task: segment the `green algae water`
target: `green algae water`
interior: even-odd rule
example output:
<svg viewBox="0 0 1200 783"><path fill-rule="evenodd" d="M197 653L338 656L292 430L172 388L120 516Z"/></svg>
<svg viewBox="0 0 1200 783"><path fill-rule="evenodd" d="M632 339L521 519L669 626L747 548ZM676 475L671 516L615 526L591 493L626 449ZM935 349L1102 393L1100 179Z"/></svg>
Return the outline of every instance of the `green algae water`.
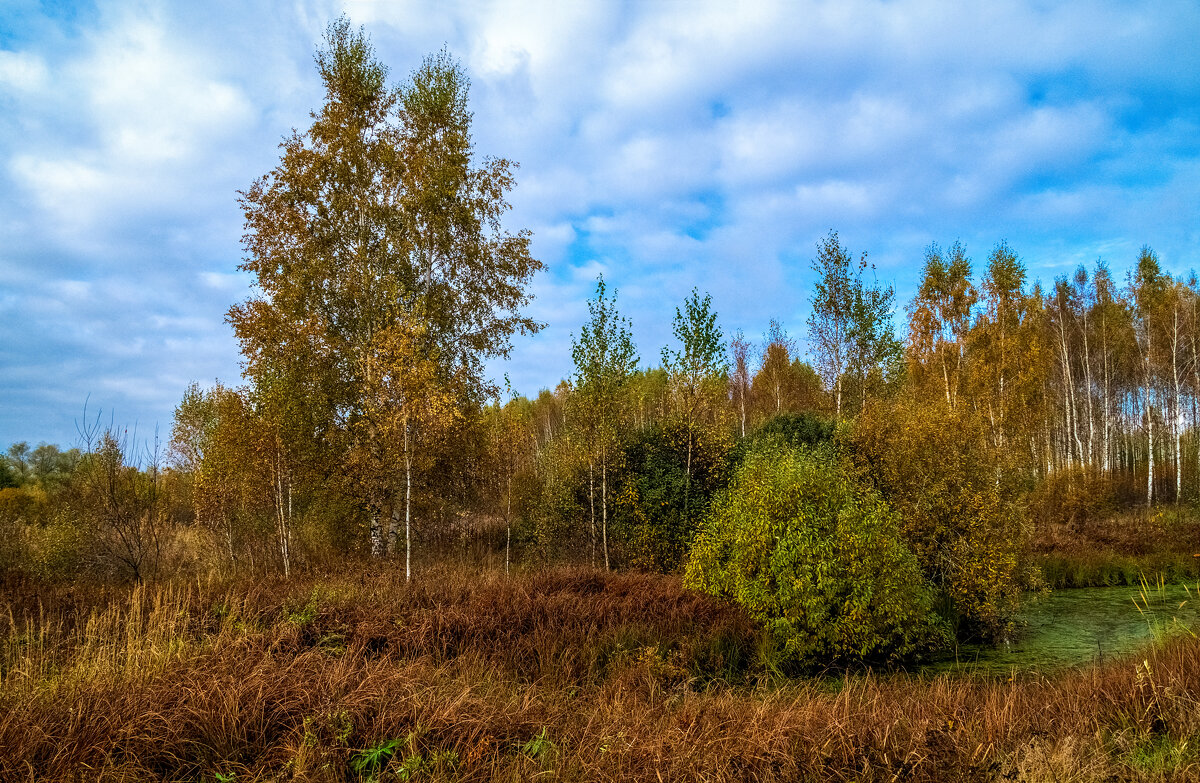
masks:
<svg viewBox="0 0 1200 783"><path fill-rule="evenodd" d="M950 672L1007 674L1015 670L1049 671L1130 656L1155 639L1173 633L1200 633L1200 600L1196 585L1153 584L1142 588L1114 587L1062 589L1031 599L1023 616L1024 625L1009 643L995 646L962 645L948 657L921 668L930 673Z"/></svg>

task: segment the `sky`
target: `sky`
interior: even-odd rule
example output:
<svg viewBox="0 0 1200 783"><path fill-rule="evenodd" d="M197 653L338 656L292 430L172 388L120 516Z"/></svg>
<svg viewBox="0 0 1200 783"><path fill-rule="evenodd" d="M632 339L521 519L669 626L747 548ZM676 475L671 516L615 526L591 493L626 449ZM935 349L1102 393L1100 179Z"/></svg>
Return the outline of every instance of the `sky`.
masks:
<svg viewBox="0 0 1200 783"><path fill-rule="evenodd" d="M98 415L145 438L169 436L173 410L188 383L240 382L239 353L224 313L252 294L250 277L240 272L242 221L236 193L278 164L281 138L306 124L324 95L312 58L328 23L343 13L366 31L395 82L402 82L426 55L445 47L470 74L476 152L520 163L506 229L533 231L532 253L548 266L533 282L530 315L547 325L539 335L516 339L510 360L489 365L497 379L507 372L516 390L531 395L571 374L570 340L583 324L597 274L603 273L633 327L643 364L657 365L676 308L693 287L711 294L723 329L758 339L774 317L804 345L816 243L832 229L855 255L866 251L879 280L895 286L900 312L915 290L926 246L961 240L980 271L995 243L1004 239L1042 282L1103 259L1121 280L1144 244L1176 275L1200 266L1200 7L1194 0L1143 2L932 2L928 0L853 0L766 2L377 2L218 0L207 2L46 2L3 0L0 4L0 448L17 441L78 445L78 426Z"/></svg>

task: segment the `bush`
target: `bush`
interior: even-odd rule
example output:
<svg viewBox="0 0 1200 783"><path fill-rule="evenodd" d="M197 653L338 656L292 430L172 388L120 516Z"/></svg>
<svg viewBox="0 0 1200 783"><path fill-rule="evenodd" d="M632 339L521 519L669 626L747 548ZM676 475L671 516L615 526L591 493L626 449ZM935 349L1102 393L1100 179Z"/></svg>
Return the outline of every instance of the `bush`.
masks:
<svg viewBox="0 0 1200 783"><path fill-rule="evenodd" d="M590 542L587 463L581 445L566 436L550 442L539 453L535 470L520 473L515 481L515 505L516 519L513 532L515 546L542 563L558 558L580 558L581 553L587 553Z"/></svg>
<svg viewBox="0 0 1200 783"><path fill-rule="evenodd" d="M714 494L727 484L732 440L722 431L703 429L693 431L690 481L687 473L688 433L682 422L648 427L633 435L623 454L623 469L614 511L614 526L626 564L648 570L671 572L681 567Z"/></svg>
<svg viewBox="0 0 1200 783"><path fill-rule="evenodd" d="M925 577L940 588L941 611L956 624L960 635L998 639L1009 634L1025 588L1039 582L1027 556L1030 531L1026 511L1018 502L1021 495L1020 472L1005 454L992 446L984 421L971 412L928 401L897 400L878 404L861 415L848 435L847 450L863 475L867 476L901 518L904 539L918 558Z"/></svg>
<svg viewBox="0 0 1200 783"><path fill-rule="evenodd" d="M693 547L685 576L685 586L734 600L768 628L788 658L805 665L832 660L892 659L909 656L938 644L945 636L932 611L932 593L921 573L918 562L901 538L898 518L875 492L857 483L823 451L798 450L775 445L750 452L726 491L719 494Z"/></svg>
<svg viewBox="0 0 1200 783"><path fill-rule="evenodd" d="M803 447L814 448L833 442L835 426L831 420L811 412L802 413L785 413L774 416L748 438L751 446L763 444L769 441L776 441L796 448Z"/></svg>

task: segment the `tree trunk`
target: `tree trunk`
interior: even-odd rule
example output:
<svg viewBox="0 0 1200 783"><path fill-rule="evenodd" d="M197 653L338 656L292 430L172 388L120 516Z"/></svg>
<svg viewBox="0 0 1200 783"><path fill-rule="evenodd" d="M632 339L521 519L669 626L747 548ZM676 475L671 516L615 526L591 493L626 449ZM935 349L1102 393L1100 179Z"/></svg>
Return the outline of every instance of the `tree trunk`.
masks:
<svg viewBox="0 0 1200 783"><path fill-rule="evenodd" d="M1087 404L1088 434L1086 464L1090 472L1094 470L1095 444L1095 437L1093 391L1090 354L1090 348L1088 336L1088 323L1085 310L1083 321L1084 367L1085 373L1085 392Z"/></svg>
<svg viewBox="0 0 1200 783"><path fill-rule="evenodd" d="M506 575L510 574L511 552L511 517L512 482L511 465L507 481L506 513L505 517L506 523L505 570Z"/></svg>
<svg viewBox="0 0 1200 783"><path fill-rule="evenodd" d="M1192 358L1192 416L1194 444L1197 450L1197 467L1200 471L1200 438L1197 438L1197 431L1200 427L1200 418L1197 413L1197 397L1200 393L1200 352L1197 345L1197 331L1200 327L1197 317L1196 308L1197 297L1193 294L1192 301L1193 312L1191 322L1190 338Z"/></svg>
<svg viewBox="0 0 1200 783"><path fill-rule="evenodd" d="M606 571L610 571L609 552L607 544L607 501L606 458L602 457L601 463L602 471L602 526L604 562Z"/></svg>
<svg viewBox="0 0 1200 783"><path fill-rule="evenodd" d="M1059 306L1059 325L1061 354L1063 365L1064 393L1066 404L1066 422L1068 433L1074 443L1078 456L1083 459L1083 447L1079 434L1076 396L1070 362L1069 348L1065 333L1065 307ZM1068 457L1068 465L1071 464L1071 451L1069 443L1067 447Z"/></svg>
<svg viewBox="0 0 1200 783"><path fill-rule="evenodd" d="M1180 371L1178 364L1180 333L1179 312L1177 303L1174 312L1171 348L1172 346L1172 374L1174 398L1172 402L1172 423L1175 446L1174 451L1175 485L1176 493L1174 501L1177 506L1181 497L1182 479L1181 446L1183 415L1181 405L1182 397Z"/></svg>
<svg viewBox="0 0 1200 783"><path fill-rule="evenodd" d="M403 427L404 439L405 473L406 484L405 491L405 574L406 582L411 581L411 558L412 548L411 525L412 477L412 458L410 444L409 424L406 416Z"/></svg>
<svg viewBox="0 0 1200 783"><path fill-rule="evenodd" d="M286 579L290 574L289 532L288 519L291 509L290 490L285 494L285 483L283 472L282 457L277 450L275 458L275 479L277 522L277 538L283 571ZM277 445L278 450L281 446Z"/></svg>
<svg viewBox="0 0 1200 783"><path fill-rule="evenodd" d="M1101 328L1104 381L1104 401L1103 440L1104 456L1102 462L1103 470L1106 475L1111 475L1112 470L1111 451L1111 400L1110 359L1107 341L1107 334L1106 321L1102 320Z"/></svg>
<svg viewBox="0 0 1200 783"><path fill-rule="evenodd" d="M689 422L688 431L688 438L686 462L685 481L684 516L685 522L690 528L690 489L691 469L693 445L693 433Z"/></svg>
<svg viewBox="0 0 1200 783"><path fill-rule="evenodd" d="M401 518L400 509L393 499L390 510L386 546L386 553L389 557L397 553L399 548L399 530Z"/></svg>
<svg viewBox="0 0 1200 783"><path fill-rule="evenodd" d="M594 569L596 565L597 531L594 497L594 462L589 459L589 497L591 529L591 564Z"/></svg>
<svg viewBox="0 0 1200 783"><path fill-rule="evenodd" d="M1151 508L1153 502L1155 457L1154 452L1154 432L1151 402L1151 392L1148 359L1145 367L1146 381L1144 406L1147 428L1147 447L1148 469L1146 505Z"/></svg>
<svg viewBox="0 0 1200 783"><path fill-rule="evenodd" d="M946 403L948 407L953 408L953 404L950 391L950 384L948 374L948 365L945 356L945 352L943 349L942 354L942 364Z"/></svg>

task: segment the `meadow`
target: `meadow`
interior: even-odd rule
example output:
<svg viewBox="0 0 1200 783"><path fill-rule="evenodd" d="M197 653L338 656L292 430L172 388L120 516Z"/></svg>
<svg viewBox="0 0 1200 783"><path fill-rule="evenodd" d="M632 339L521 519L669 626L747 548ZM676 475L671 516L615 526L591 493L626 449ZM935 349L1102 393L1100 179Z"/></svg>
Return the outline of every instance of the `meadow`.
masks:
<svg viewBox="0 0 1200 783"><path fill-rule="evenodd" d="M738 607L683 589L677 576L561 568L505 575L499 569L449 565L428 569L409 584L394 566L366 563L336 572L267 579L167 581L147 586L39 585L13 578L3 586L3 650L0 656L0 780L329 781L707 780L712 781L1181 780L1200 776L1200 640L1188 633L1173 634L1133 657L1051 673L921 675L897 670L831 670L800 678L778 669L768 640Z"/></svg>

